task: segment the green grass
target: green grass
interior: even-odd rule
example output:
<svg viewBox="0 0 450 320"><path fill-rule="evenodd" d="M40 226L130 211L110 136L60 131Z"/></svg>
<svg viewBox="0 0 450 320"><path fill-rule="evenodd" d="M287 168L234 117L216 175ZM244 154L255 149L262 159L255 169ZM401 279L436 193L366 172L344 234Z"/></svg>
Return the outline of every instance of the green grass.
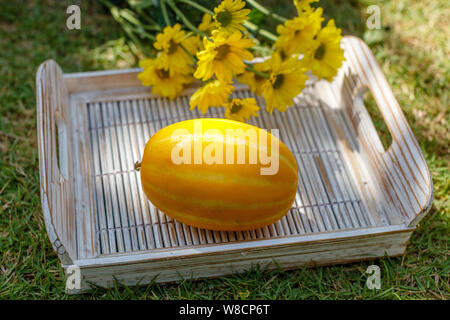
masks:
<svg viewBox="0 0 450 320"><path fill-rule="evenodd" d="M448 299L450 266L448 261L449 225L450 142L449 117L449 26L450 13L445 1L378 1L382 11L383 31L365 31L365 9L371 1L321 1L328 16L335 18L346 34L353 34L363 37L368 41L409 121L427 159L434 182L435 199L433 208L414 233L403 257L326 267L306 268L294 271L265 271L263 266L243 274L214 279L195 281L187 280L171 285L152 285L130 288L119 285L109 290L97 289L88 294L72 297L64 295L64 274L48 239L41 213L36 135L35 90L34 80L37 67L44 59L53 58L68 72L124 67L137 64L135 58L124 44L123 34L106 11L91 1L82 1L82 30L69 32L65 27L66 7L78 1L70 0L23 1L21 6L9 0L0 0L0 169L0 299L127 299L186 299L306 299ZM382 273L382 289L374 291L365 288L366 270L370 264L380 265ZM281 6L279 12L288 15L292 6ZM387 134L380 126L381 136ZM264 1L269 4L277 1Z"/></svg>

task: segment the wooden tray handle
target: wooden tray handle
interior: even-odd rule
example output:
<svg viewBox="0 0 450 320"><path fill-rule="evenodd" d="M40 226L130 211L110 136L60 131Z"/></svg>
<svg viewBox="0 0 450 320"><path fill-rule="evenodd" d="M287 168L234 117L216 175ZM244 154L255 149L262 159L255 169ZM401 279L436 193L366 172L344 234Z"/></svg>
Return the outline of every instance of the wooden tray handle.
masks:
<svg viewBox="0 0 450 320"><path fill-rule="evenodd" d="M371 92L390 131L392 138L392 144L386 152L380 155L380 160L384 161L389 172L384 173L394 178L393 171L396 170L396 177L400 176L401 181L406 193L410 193L410 197L396 197L400 199L415 202L414 205L405 203L403 208L418 208L412 212L408 212L406 222L408 226L415 226L423 218L430 208L433 200L433 188L432 181L425 158L401 109L387 81L369 47L361 39L351 36L347 36L342 40L345 47L347 62L358 78L361 87L354 90L355 94L359 93L362 87L367 87Z"/></svg>
<svg viewBox="0 0 450 320"><path fill-rule="evenodd" d="M76 241L75 218L73 189L70 140L70 123L68 119L68 97L61 69L52 59L41 64L36 75L37 115L37 128L39 159L40 181L41 199L44 219L50 240L54 249L58 254L63 264L71 264L76 257Z"/></svg>

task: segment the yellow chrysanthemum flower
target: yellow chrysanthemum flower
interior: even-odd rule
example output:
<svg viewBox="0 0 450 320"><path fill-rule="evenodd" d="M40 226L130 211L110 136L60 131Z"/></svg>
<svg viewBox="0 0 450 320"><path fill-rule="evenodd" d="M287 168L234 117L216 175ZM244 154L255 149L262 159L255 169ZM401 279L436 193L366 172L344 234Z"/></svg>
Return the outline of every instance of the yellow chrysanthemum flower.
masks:
<svg viewBox="0 0 450 320"><path fill-rule="evenodd" d="M305 63L311 70L313 74L320 78L324 78L331 81L338 71L345 59L344 56L344 50L340 47L341 35L341 29L336 28L334 20L332 19L328 22L327 26L320 31L315 40L307 51L304 58L305 59Z"/></svg>
<svg viewBox="0 0 450 320"><path fill-rule="evenodd" d="M259 106L254 98L248 98L244 99L233 99L225 105L226 109L225 114L225 118L237 121L245 122L245 119L250 119L251 115L252 116L258 117Z"/></svg>
<svg viewBox="0 0 450 320"><path fill-rule="evenodd" d="M262 90L266 103L266 110L272 114L273 110L276 108L281 111L286 111L287 107L293 105L293 98L299 94L305 86L305 83L308 77L304 74L307 70L301 61L295 58L287 58L286 60L282 61L279 55L274 55L268 62L270 65L270 79L264 83Z"/></svg>
<svg viewBox="0 0 450 320"><path fill-rule="evenodd" d="M242 74L238 75L237 80L241 83L247 84L252 92L256 93L258 95L262 95L262 87L266 80L269 80L265 77L257 74L257 73L250 71L245 70ZM253 64L254 69L257 71L264 72L268 70L269 68L266 62L262 62L264 63L259 63Z"/></svg>
<svg viewBox="0 0 450 320"><path fill-rule="evenodd" d="M205 13L202 18L202 22L199 24L198 29L200 31L204 33L209 36L213 33L211 32L216 29L216 25L214 19L213 21L213 16L207 13Z"/></svg>
<svg viewBox="0 0 450 320"><path fill-rule="evenodd" d="M321 28L321 24L324 19L322 16L323 11L322 7L317 9L303 12L293 19L287 21L282 25L278 25L277 30L279 36L275 44L276 47L283 50L288 56L295 54L304 53L306 49L310 46L310 44Z"/></svg>
<svg viewBox="0 0 450 320"><path fill-rule="evenodd" d="M214 80L209 82L201 87L191 96L190 101L190 110L193 110L196 106L202 113L202 114L206 113L210 107L219 107L225 105L228 101L229 96L233 91L233 86L230 84L223 83L218 80Z"/></svg>
<svg viewBox="0 0 450 320"><path fill-rule="evenodd" d="M178 73L186 73L189 68L189 65L192 61L188 54L183 50L182 45L187 51L195 53L196 49L195 37L186 37L186 32L182 30L180 24L176 24L173 26L168 26L164 28L162 32L157 35L154 44L155 48L160 51L158 55L161 65L160 67L170 71L171 74Z"/></svg>
<svg viewBox="0 0 450 320"><path fill-rule="evenodd" d="M279 55L282 61L283 60L284 60L288 58L290 56L284 51L285 50L281 48L277 48L275 52L274 51L273 55Z"/></svg>
<svg viewBox="0 0 450 320"><path fill-rule="evenodd" d="M244 9L245 5L245 2L241 0L225 0L220 3L220 5L214 9L214 19L216 23L217 28L222 31L229 33L233 33L240 30L241 31L245 30L245 28L242 24L246 21L251 10L247 9Z"/></svg>
<svg viewBox="0 0 450 320"><path fill-rule="evenodd" d="M187 43L186 50L193 56L195 56L197 52L203 50L203 43L202 39L200 35L193 35L195 36L191 36L186 39ZM192 58L190 58L192 64Z"/></svg>
<svg viewBox="0 0 450 320"><path fill-rule="evenodd" d="M253 40L245 37L238 31L230 35L215 30L211 36L212 42L205 38L204 39L204 45L205 49L197 53L198 60L198 66L194 76L205 81L216 75L217 79L225 83L230 83L234 74L240 74L245 70L246 66L243 60L249 60L253 59L253 54L246 49L253 46Z"/></svg>
<svg viewBox="0 0 450 320"><path fill-rule="evenodd" d="M320 0L293 0L294 4L297 9L297 10L299 13L303 11L308 11L310 8L310 4L314 2L318 2Z"/></svg>
<svg viewBox="0 0 450 320"><path fill-rule="evenodd" d="M145 59L139 63L144 70L138 74L138 78L144 86L151 86L153 94L168 98L172 100L182 92L185 84L189 83L194 79L184 74L175 73L171 75L169 71L160 67L160 63L159 59Z"/></svg>

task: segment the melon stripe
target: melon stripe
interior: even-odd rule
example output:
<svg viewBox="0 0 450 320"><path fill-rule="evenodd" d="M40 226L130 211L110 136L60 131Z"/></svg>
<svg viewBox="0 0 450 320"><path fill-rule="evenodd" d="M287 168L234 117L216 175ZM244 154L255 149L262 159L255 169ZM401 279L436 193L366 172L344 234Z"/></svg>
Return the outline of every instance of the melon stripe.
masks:
<svg viewBox="0 0 450 320"><path fill-rule="evenodd" d="M188 173L182 171L175 168L171 166L167 166L163 168L155 165L151 163L145 163L141 165L141 168L147 168L152 171L158 172L162 170L172 175L176 178L188 180L191 179L198 180L198 182L207 181L220 182L224 182L234 184L252 186L266 186L285 187L293 182L274 182L260 179L249 176L244 176L237 174L222 174L215 172L204 172L200 171Z"/></svg>
<svg viewBox="0 0 450 320"><path fill-rule="evenodd" d="M185 197L181 195L177 195L169 193L162 189L156 187L149 182L143 180L144 187L152 190L171 199L182 203L186 203L195 204L205 208L215 208L219 206L226 209L243 209L241 208L250 209L266 209L267 207L279 205L287 202L285 198L284 200L277 201L247 204L249 203L230 203L226 201L220 200L206 200L201 198L191 197Z"/></svg>
<svg viewBox="0 0 450 320"><path fill-rule="evenodd" d="M216 171L198 171L193 176L189 170L179 170L175 167L154 166L153 164L149 167L145 167L145 180L149 182L156 187L164 189L168 193L186 197L200 197L204 200L222 200L226 199L227 201L249 203L258 202L262 203L265 202L276 201L283 198L286 193L286 188L293 184L292 180L278 183L267 183L265 179L260 185L257 178L245 176L240 177L233 174L236 180L228 181L225 174L221 174L217 179L208 178L208 174L216 178Z"/></svg>

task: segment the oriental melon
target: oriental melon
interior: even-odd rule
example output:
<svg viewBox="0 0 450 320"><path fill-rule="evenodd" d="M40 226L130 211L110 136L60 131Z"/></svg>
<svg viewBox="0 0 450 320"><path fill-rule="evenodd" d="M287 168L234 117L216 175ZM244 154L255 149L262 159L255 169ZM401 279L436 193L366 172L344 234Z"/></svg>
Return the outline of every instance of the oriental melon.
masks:
<svg viewBox="0 0 450 320"><path fill-rule="evenodd" d="M146 145L140 168L141 181L144 192L153 204L168 216L191 226L215 230L232 231L239 231L257 228L270 224L284 216L290 209L296 194L298 175L296 160L290 151L278 138L264 130L244 123L222 119L195 119L176 123L162 129L152 136Z"/></svg>

